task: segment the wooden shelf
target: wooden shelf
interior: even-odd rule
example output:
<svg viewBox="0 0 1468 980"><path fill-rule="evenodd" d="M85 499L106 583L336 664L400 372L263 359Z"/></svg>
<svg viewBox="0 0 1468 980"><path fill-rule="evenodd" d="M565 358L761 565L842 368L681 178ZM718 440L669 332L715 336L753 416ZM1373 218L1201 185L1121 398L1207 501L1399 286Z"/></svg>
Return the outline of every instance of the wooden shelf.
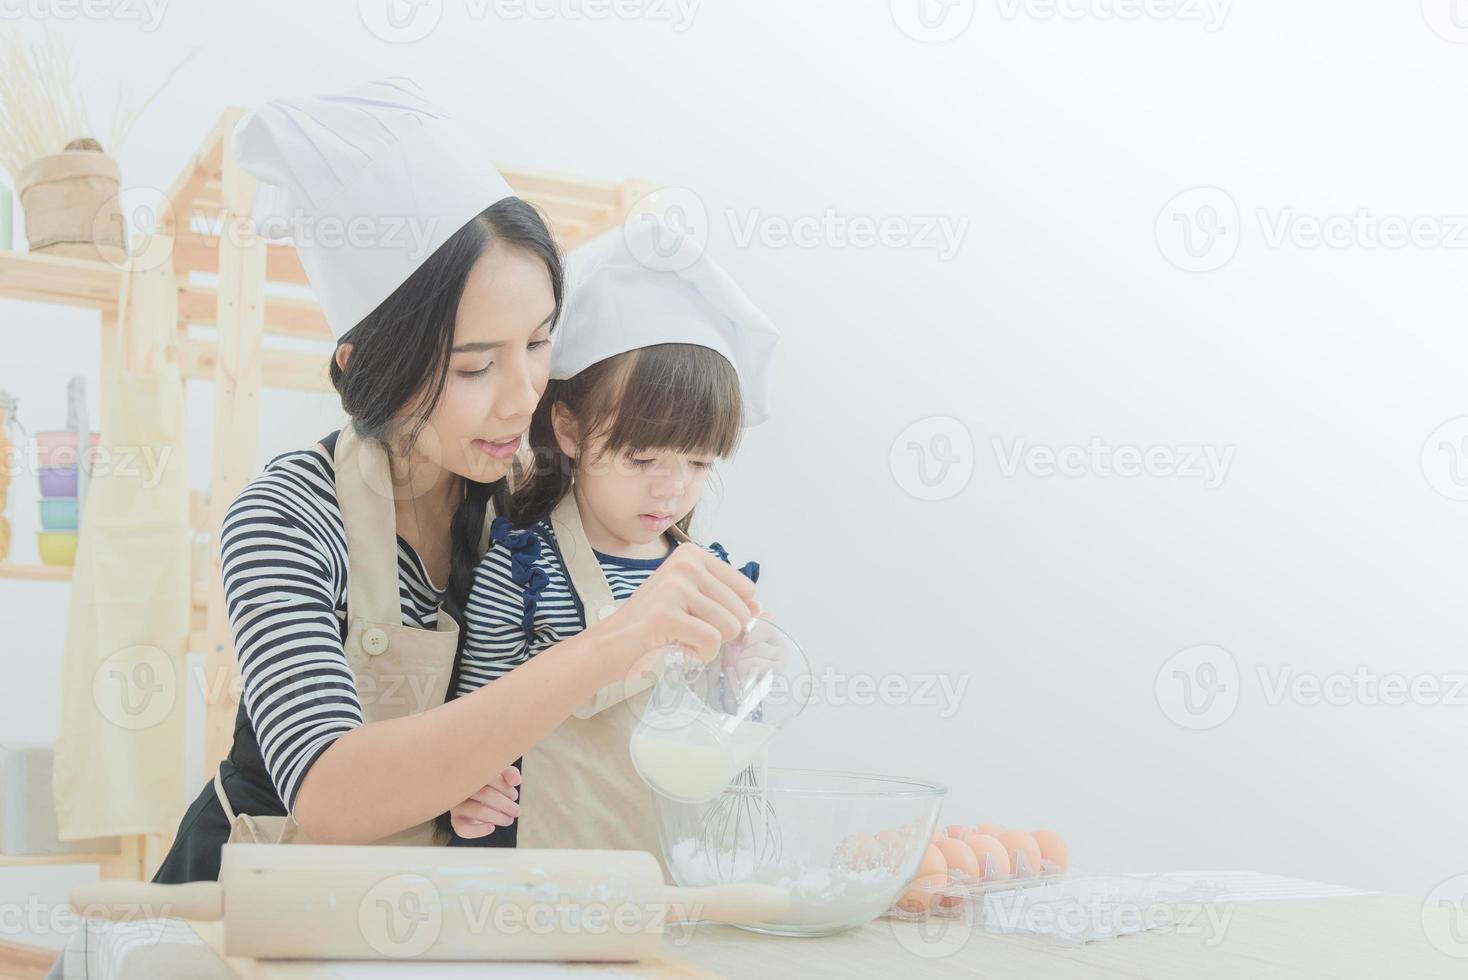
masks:
<svg viewBox="0 0 1468 980"><path fill-rule="evenodd" d="M118 861L122 855L119 851L111 853L80 853L49 855L10 856L0 853L0 868L39 867L68 864L87 864L106 865Z"/></svg>
<svg viewBox="0 0 1468 980"><path fill-rule="evenodd" d="M72 566L32 565L26 565L4 562L0 562L0 579L62 582L71 580L73 571Z"/></svg>
<svg viewBox="0 0 1468 980"><path fill-rule="evenodd" d="M115 310L119 301L122 273L118 267L105 262L4 250L0 250L0 298Z"/></svg>

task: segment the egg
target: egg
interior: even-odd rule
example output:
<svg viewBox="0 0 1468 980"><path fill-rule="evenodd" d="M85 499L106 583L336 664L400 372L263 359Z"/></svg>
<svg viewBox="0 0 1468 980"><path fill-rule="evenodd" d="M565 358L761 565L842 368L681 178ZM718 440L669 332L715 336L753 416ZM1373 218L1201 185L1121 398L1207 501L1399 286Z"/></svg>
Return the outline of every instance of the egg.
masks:
<svg viewBox="0 0 1468 980"><path fill-rule="evenodd" d="M1005 829L1002 826L990 823L980 823L975 829L978 834L986 835L996 837Z"/></svg>
<svg viewBox="0 0 1468 980"><path fill-rule="evenodd" d="M881 866L883 855L882 846L877 839L867 834L858 833L846 838L838 845L835 855L835 862L838 866L855 870L865 870Z"/></svg>
<svg viewBox="0 0 1468 980"><path fill-rule="evenodd" d="M897 904L899 909L911 913L924 913L931 909L939 897L939 891L946 886L946 875L929 875L917 878L908 888Z"/></svg>
<svg viewBox="0 0 1468 980"><path fill-rule="evenodd" d="M956 825L951 825L946 828L946 835L948 838L958 840L966 833L970 832L971 828L964 825Z"/></svg>
<svg viewBox="0 0 1468 980"><path fill-rule="evenodd" d="M973 851L960 840L946 839L935 843L933 847L941 853L950 876L965 875L975 878L979 876L981 870Z"/></svg>
<svg viewBox="0 0 1468 980"><path fill-rule="evenodd" d="M1011 860L1005 845L991 835L971 833L962 840L973 852L985 880L999 880L1008 878L1011 872Z"/></svg>
<svg viewBox="0 0 1468 980"><path fill-rule="evenodd" d="M942 875L946 882L947 868L947 863L943 854L936 845L929 845L919 866L917 873L918 878L936 875Z"/></svg>
<svg viewBox="0 0 1468 980"><path fill-rule="evenodd" d="M948 839L948 836L945 830L940 829L934 833L931 839L933 843L943 840Z"/></svg>
<svg viewBox="0 0 1468 980"><path fill-rule="evenodd" d="M1036 830L1032 835L1038 845L1042 859L1053 864L1060 870L1064 870L1068 865L1068 848L1066 842L1057 833L1047 830Z"/></svg>
<svg viewBox="0 0 1468 980"><path fill-rule="evenodd" d="M934 845L941 853L947 865L949 880L956 883L966 883L981 879L982 872L973 851L961 841L951 839L939 842ZM944 907L955 907L961 904L962 900L961 896L954 895L942 898L941 903Z"/></svg>
<svg viewBox="0 0 1468 980"><path fill-rule="evenodd" d="M1010 830L998 834L997 839L1010 854L1012 865L1012 873L1017 876L1025 876L1037 874L1041 871L1041 854L1039 846L1034 837L1026 831Z"/></svg>

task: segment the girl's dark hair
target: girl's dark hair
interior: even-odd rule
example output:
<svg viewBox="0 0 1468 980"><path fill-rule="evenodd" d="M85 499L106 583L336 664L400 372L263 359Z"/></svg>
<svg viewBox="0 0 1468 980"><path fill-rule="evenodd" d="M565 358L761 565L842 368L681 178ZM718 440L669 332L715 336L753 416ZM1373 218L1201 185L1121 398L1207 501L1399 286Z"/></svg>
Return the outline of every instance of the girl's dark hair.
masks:
<svg viewBox="0 0 1468 980"><path fill-rule="evenodd" d="M492 244L521 249L541 259L548 270L555 301L554 326L562 308L564 279L561 253L541 213L527 201L512 197L497 202L473 218L425 260L405 282L338 342L354 346L345 372L333 357L329 374L344 409L362 435L386 445L413 446L443 395L448 373L458 305L470 270ZM494 495L499 513L506 513L508 502L507 480L486 484L466 478L465 496L452 518L452 563L444 607L460 624L478 557L477 546L482 534L485 504ZM395 420L407 410L414 420L405 432L397 430ZM460 655L456 652L448 698L457 688ZM459 632L460 653L464 634Z"/></svg>
<svg viewBox="0 0 1468 980"><path fill-rule="evenodd" d="M576 420L582 456L593 439L606 437L600 453L663 451L709 454L722 459L734 454L742 429L742 400L737 374L727 358L709 347L677 343L655 345L626 352L593 364L570 379L550 382L533 416L528 437L533 456L529 471L521 476L510 503L513 519L523 526L546 518L570 489L575 462L562 452L553 427L553 410L558 403ZM692 512L678 525L687 532Z"/></svg>

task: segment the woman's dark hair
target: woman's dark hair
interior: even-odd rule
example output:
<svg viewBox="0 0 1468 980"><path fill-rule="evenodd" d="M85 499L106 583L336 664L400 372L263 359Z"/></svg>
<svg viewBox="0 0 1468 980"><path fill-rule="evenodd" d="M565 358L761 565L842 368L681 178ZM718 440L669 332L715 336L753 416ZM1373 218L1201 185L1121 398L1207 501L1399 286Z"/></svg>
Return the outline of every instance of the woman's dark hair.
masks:
<svg viewBox="0 0 1468 980"><path fill-rule="evenodd" d="M575 419L582 455L593 440L605 436L600 453L667 451L682 453L707 453L720 459L732 455L741 436L742 400L737 374L727 358L709 347L675 343L638 348L597 362L569 379L550 382L533 416L527 439L534 455L530 470L520 478L509 506L515 523L525 526L547 517L571 487L575 461L562 452L553 427L553 411L558 403ZM692 512L678 524L687 533Z"/></svg>
<svg viewBox="0 0 1468 980"><path fill-rule="evenodd" d="M339 340L353 345L347 370L342 370L333 357L329 373L345 411L361 434L387 446L412 447L442 396L448 375L458 304L471 268L493 244L522 249L544 261L556 301L552 325L558 321L563 301L564 275L560 251L541 213L527 201L512 197L498 201L472 219L442 245L378 307ZM507 510L508 492L505 479L490 485L466 478L466 493L452 520L452 563L444 608L461 623L478 555L486 502L495 495L499 514ZM406 410L415 421L406 431L396 431L397 420ZM459 657L457 652L448 697L452 698L458 682Z"/></svg>

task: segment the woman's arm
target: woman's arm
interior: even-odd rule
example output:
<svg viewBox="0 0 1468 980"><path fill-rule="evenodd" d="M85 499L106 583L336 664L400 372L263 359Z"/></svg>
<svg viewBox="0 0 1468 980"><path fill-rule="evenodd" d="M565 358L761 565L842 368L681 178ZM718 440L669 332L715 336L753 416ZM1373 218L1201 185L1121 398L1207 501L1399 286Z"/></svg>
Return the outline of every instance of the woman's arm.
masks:
<svg viewBox="0 0 1468 980"><path fill-rule="evenodd" d="M312 765L301 784L294 809L297 822L312 842L337 844L368 843L439 815L466 799L549 734L585 700L611 679L604 665L618 659L608 648L613 639L587 630L555 645L487 686L421 714L360 726L337 738Z"/></svg>
<svg viewBox="0 0 1468 980"><path fill-rule="evenodd" d="M335 739L317 758L301 782L293 813L308 838L321 843L367 843L430 819L466 799L549 734L600 688L637 673L640 661L675 643L702 659L712 659L723 640L732 639L758 610L752 581L695 545L683 545L636 591L619 613L547 649L484 688L417 715L359 726Z"/></svg>

